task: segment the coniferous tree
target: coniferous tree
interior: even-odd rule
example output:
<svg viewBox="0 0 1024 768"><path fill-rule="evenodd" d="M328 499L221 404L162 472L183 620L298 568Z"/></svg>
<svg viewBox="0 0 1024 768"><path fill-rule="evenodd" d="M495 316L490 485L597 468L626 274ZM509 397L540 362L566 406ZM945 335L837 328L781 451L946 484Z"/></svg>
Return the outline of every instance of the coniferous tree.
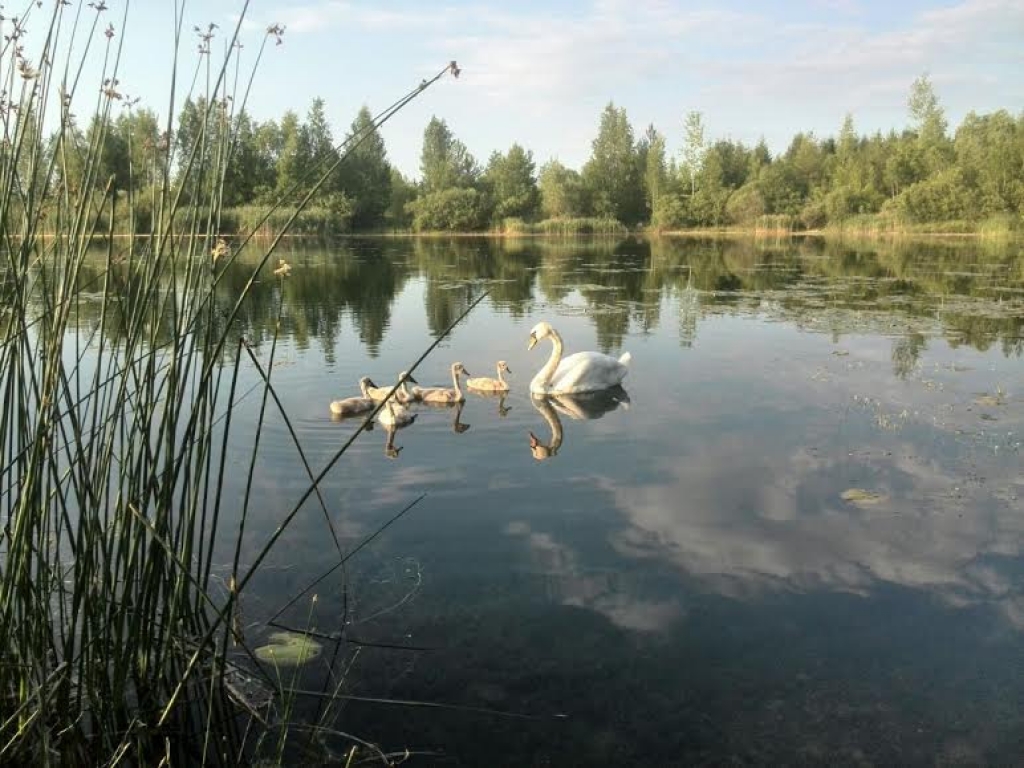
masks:
<svg viewBox="0 0 1024 768"><path fill-rule="evenodd" d="M425 192L430 193L458 187L471 187L476 183L479 173L476 163L463 143L455 138L445 121L433 116L425 129L421 157L422 186Z"/></svg>
<svg viewBox="0 0 1024 768"><path fill-rule="evenodd" d="M519 144L513 144L506 154L496 152L492 154L483 178L492 198L494 220L500 220L508 217L530 218L536 213L539 203L539 194L532 153L523 149Z"/></svg>
<svg viewBox="0 0 1024 768"><path fill-rule="evenodd" d="M393 191L392 170L388 160L383 139L374 125L372 115L367 107L363 106L352 123L347 137L351 148L341 169L339 187L353 202L353 226L358 229L378 226L383 222L391 204Z"/></svg>
<svg viewBox="0 0 1024 768"><path fill-rule="evenodd" d="M598 133L592 144L592 154L583 170L583 180L591 200L591 205L595 214L615 218L627 224L635 224L642 219L645 205L640 172L637 166L633 131L624 108L617 108L610 102L602 112Z"/></svg>

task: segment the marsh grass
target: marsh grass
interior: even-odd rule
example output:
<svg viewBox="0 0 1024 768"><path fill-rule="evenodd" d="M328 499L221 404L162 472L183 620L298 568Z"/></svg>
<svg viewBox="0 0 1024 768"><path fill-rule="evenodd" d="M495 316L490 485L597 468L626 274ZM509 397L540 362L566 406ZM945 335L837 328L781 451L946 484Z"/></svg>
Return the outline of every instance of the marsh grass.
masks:
<svg viewBox="0 0 1024 768"><path fill-rule="evenodd" d="M0 523L0 763L34 765L233 764L253 756L267 741L253 729L259 707L225 682L242 661L262 689L281 694L281 683L256 663L234 619L243 590L343 450L316 477L303 456L310 488L249 563L239 557L260 431L251 447L249 484L241 505L231 499L231 527L224 493L240 369L250 363L261 372L261 414L284 407L271 382L276 333L265 368L232 327L256 280L287 280L288 266L271 262L278 245L337 165L319 168L284 197L298 204L269 206L244 222L245 235L226 240L221 192L235 143L235 126L269 42L280 42L282 28L269 27L250 73L240 73L238 37L246 7L219 47L214 27L195 28L200 50L193 66L182 62L194 39L177 4L168 116L184 98L179 83L190 82L186 96L203 95L206 107L194 142L182 145L173 117L166 118L161 146L151 167L128 169L153 181L145 194L119 189L103 173L104 131L95 131L83 142L72 110L91 111L103 121L131 104L119 90L122 17L108 20L106 5L31 4L5 24L0 58L2 141L0 158ZM229 294L221 280L224 269L271 221L276 234L247 265L247 281ZM378 126L448 71L448 67L376 116ZM235 549L227 579L216 576L215 552ZM275 756L282 756L289 722L276 716ZM88 62L101 62L100 84L82 78ZM26 53L27 26L41 45ZM342 148L340 161L363 137L356 135Z"/></svg>

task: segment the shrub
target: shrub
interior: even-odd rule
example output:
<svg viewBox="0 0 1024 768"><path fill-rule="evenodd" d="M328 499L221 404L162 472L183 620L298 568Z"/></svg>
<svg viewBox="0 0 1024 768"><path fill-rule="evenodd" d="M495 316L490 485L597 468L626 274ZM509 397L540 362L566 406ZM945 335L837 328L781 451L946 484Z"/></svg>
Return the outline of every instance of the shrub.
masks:
<svg viewBox="0 0 1024 768"><path fill-rule="evenodd" d="M485 228L488 217L484 197L477 190L470 188L452 188L426 194L407 204L406 209L411 213L413 229L417 231L447 231L454 232L475 231Z"/></svg>
<svg viewBox="0 0 1024 768"><path fill-rule="evenodd" d="M658 231L680 229L686 226L689 220L688 208L685 200L678 194L667 193L658 197L653 207L651 223L651 227Z"/></svg>
<svg viewBox="0 0 1024 768"><path fill-rule="evenodd" d="M756 183L748 183L730 195L725 206L725 213L729 222L734 224L745 225L753 224L757 219L765 213L765 204L764 199Z"/></svg>
<svg viewBox="0 0 1024 768"><path fill-rule="evenodd" d="M956 168L950 168L927 179L911 185L886 205L913 222L933 222L975 218L976 212L974 202L960 170Z"/></svg>

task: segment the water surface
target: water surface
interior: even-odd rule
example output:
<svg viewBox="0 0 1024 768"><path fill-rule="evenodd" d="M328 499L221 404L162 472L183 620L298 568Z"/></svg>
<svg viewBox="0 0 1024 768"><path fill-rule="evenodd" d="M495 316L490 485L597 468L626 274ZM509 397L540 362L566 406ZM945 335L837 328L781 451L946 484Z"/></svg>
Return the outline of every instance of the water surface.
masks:
<svg viewBox="0 0 1024 768"><path fill-rule="evenodd" d="M328 515L344 552L359 544L422 493L427 497L316 589L286 612L283 621L360 640L427 650L345 645L304 668L302 688L336 685L362 696L437 702L530 715L529 720L476 712L349 702L333 726L388 748L425 751L412 764L510 765L691 764L1007 764L1024 755L1024 488L1020 448L1024 425L1024 259L1020 245L843 246L816 242L395 240L292 249L290 278L260 283L242 322L263 360L280 313L274 380L314 472L330 459L359 423L328 418L329 400L354 394L360 375L389 383L483 290L490 294L415 373L420 382L444 384L456 359L476 375L494 375L495 360L508 360L514 388L505 399L470 395L462 409L420 408L417 423L389 438L381 427L361 436L321 486ZM634 357L623 392L594 403L533 403L526 386L549 352L547 342L527 352L528 330L543 318L560 330L569 352L591 348ZM339 559L321 508L311 500L282 539L244 603L250 641L270 632L261 622ZM263 433L245 556L253 556L308 484L283 420L271 414ZM243 399L235 421L240 486L259 402L258 391ZM321 747L340 750L344 742L325 737ZM246 371L239 392L258 381Z"/></svg>

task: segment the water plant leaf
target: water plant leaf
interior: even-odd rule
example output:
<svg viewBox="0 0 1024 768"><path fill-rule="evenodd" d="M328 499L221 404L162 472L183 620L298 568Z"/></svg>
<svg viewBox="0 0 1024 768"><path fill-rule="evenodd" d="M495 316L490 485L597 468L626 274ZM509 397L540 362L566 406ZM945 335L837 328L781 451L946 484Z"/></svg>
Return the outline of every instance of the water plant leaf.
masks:
<svg viewBox="0 0 1024 768"><path fill-rule="evenodd" d="M987 407L999 407L1005 403L1005 399L1003 395L997 392L996 394L988 394L988 393L980 395L973 400L973 403Z"/></svg>
<svg viewBox="0 0 1024 768"><path fill-rule="evenodd" d="M305 634L282 631L272 633L269 637L270 642L255 649L254 653L259 660L281 666L298 666L306 663L320 656L322 645Z"/></svg>
<svg viewBox="0 0 1024 768"><path fill-rule="evenodd" d="M869 507L877 505L888 500L887 495L859 488L851 488L842 492L841 497L846 502L859 507Z"/></svg>

